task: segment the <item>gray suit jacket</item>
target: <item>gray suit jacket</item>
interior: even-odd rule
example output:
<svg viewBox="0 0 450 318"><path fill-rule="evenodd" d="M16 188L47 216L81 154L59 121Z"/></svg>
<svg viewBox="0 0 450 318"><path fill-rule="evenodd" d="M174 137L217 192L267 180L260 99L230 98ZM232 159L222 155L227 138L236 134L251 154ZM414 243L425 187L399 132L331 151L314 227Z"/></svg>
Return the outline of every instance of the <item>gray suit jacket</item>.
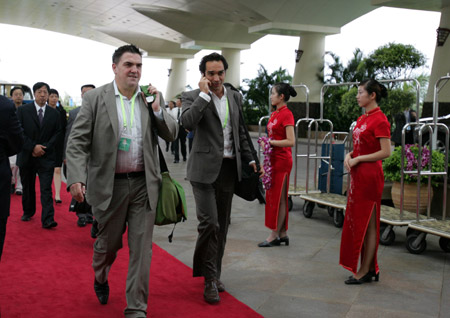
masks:
<svg viewBox="0 0 450 318"><path fill-rule="evenodd" d="M94 207L105 212L110 204L113 191L115 171L119 139L119 124L113 83L89 91L84 95L83 103L74 123L69 137L66 154L68 178L67 186L79 182L87 186L87 201ZM143 143L145 174L150 210L156 210L161 178L157 144L158 139L154 132L148 110L141 96L139 94L140 101L142 130L144 137ZM156 127L159 136L168 141L172 141L177 137L178 123L161 107L163 114L163 120L155 119ZM98 221L102 223L101 216L95 215ZM161 105L165 104L161 96Z"/></svg>
<svg viewBox="0 0 450 318"><path fill-rule="evenodd" d="M213 101L208 102L199 96L200 90L198 89L193 91L183 93L182 98L182 111L181 121L184 128L190 131L194 131L194 138L192 147L187 166L187 179L191 181L205 183L213 183L217 178L222 164L224 147L224 141L222 125L217 111ZM240 122L239 109L242 104L242 97L240 93L227 87L227 96L229 104L235 155L236 156L238 179L241 180L241 162L248 164L253 159L244 130L244 123Z"/></svg>

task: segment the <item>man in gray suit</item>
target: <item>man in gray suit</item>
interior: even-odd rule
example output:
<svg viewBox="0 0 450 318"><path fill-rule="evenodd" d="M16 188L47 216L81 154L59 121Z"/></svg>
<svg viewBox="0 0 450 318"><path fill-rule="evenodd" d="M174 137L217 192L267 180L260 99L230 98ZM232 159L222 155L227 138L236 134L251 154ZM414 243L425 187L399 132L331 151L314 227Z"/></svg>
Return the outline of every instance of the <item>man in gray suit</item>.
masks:
<svg viewBox="0 0 450 318"><path fill-rule="evenodd" d="M133 45L125 45L114 51L112 68L116 77L113 82L86 93L69 137L66 156L69 188L72 196L79 202L83 202L85 191L87 200L91 205L94 216L98 223L98 235L94 244L93 267L95 276L94 289L100 304L106 304L109 296L108 274L122 244L122 236L128 225L129 265L126 286L126 300L125 317L146 317L149 291L149 279L152 250L152 238L155 215L161 179L157 145L159 136L168 141L173 141L177 135L177 122L167 114L162 106L165 102L155 87L149 85L148 91L155 96L154 102L149 107L139 87L142 65L142 55L138 48Z"/></svg>
<svg viewBox="0 0 450 318"><path fill-rule="evenodd" d="M246 138L244 123L240 122L239 109L242 103L242 97L240 93L224 87L225 76L228 65L224 57L216 52L204 57L199 65L202 76L199 83L199 89L189 92L184 92L182 96L183 110L181 120L183 127L190 131L195 131L195 136L187 167L187 178L191 183L196 204L196 211L199 222L198 229L198 237L194 254L193 267L193 277L203 276L205 280L204 299L209 303L216 303L220 301L219 292L226 290L224 284L220 281L222 261L230 217L235 182L241 178L241 162L252 165L255 171L257 170Z"/></svg>

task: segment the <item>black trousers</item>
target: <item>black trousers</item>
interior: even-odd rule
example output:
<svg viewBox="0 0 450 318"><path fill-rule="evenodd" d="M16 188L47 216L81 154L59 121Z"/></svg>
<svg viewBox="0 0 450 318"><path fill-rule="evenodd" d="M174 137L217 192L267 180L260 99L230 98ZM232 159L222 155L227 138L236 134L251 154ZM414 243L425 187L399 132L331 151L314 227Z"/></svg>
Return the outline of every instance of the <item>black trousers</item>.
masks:
<svg viewBox="0 0 450 318"><path fill-rule="evenodd" d="M186 132L182 126L180 126L179 129L178 137L177 138L173 143L174 150L175 160L179 161L180 159L179 152L181 147L181 152L183 159L186 159L186 154L187 156L186 149Z"/></svg>
<svg viewBox="0 0 450 318"><path fill-rule="evenodd" d="M195 182L191 182L193 189L194 197L196 204L196 212L199 223L198 228L198 236L194 253L193 266L193 277L202 276L206 279L220 278L221 274L221 268L230 218L235 181L237 177L236 159L223 159L221 170L217 179L213 184L208 184Z"/></svg>
<svg viewBox="0 0 450 318"><path fill-rule="evenodd" d="M11 182L11 175L12 177L9 161L7 157L0 160L0 261L2 254L6 233L6 229L7 221L10 211L10 200L11 196L10 192Z"/></svg>
<svg viewBox="0 0 450 318"><path fill-rule="evenodd" d="M54 210L52 190L52 185L54 169L53 167L48 168L40 166L37 162L29 166L20 167L20 174L23 186L23 192L22 201L24 216L30 217L34 216L36 209L36 194L35 190L36 174L38 175L40 184L42 212L41 219L42 225L44 225L54 221Z"/></svg>

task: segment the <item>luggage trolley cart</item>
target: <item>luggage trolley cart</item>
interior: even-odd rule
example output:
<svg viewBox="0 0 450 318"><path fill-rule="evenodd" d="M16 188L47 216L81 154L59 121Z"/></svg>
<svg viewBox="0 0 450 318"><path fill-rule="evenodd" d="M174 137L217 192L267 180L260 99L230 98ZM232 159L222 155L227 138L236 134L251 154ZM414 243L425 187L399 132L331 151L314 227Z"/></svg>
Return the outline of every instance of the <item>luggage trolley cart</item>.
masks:
<svg viewBox="0 0 450 318"><path fill-rule="evenodd" d="M311 121L308 128L308 140L307 163L311 160L315 160L315 164L317 165L317 160L321 160L321 163L328 167L326 182L326 191L313 193L307 190L299 197L305 201L303 208L303 215L308 218L312 216L313 210L316 203L320 206L326 207L330 216L333 216L333 222L336 227L342 227L344 219L344 213L347 201L346 196L342 195L342 193L330 193L331 183L331 172L335 169L332 168L333 156L333 144L335 136L340 135L348 135L348 132L333 132L333 125L331 121L323 118L324 93L328 87L349 86L358 84L358 82L345 82L347 83L329 84L323 85L321 89L320 102L320 118ZM326 155L318 156L317 153L317 138L316 141L316 153L311 155L309 151L311 126L314 122L317 132L317 126L319 122L327 122L330 126L330 130L324 138L321 146L329 148L322 152ZM309 165L307 164L306 178L307 176L306 184L309 184ZM315 169L314 174L314 178L318 177ZM345 150L341 152L345 156ZM323 173L323 168L320 173Z"/></svg>
<svg viewBox="0 0 450 318"><path fill-rule="evenodd" d="M395 240L395 235L394 226L408 226L408 224L416 220L416 213L403 210L403 202L404 184L401 180L400 205L400 209L384 205L380 205L380 244L385 245L391 245ZM404 82L412 82L415 84L416 96L416 111L418 114L419 105L420 83L415 79L393 79L389 80L380 80L381 83ZM419 122L412 122L405 125L402 130L402 150L405 146L405 133L409 126L413 129L417 126L422 126L423 124ZM406 172L402 166L401 175L402 180ZM420 218L424 220L429 218L420 214Z"/></svg>
<svg viewBox="0 0 450 318"><path fill-rule="evenodd" d="M438 97L439 90L449 81L450 77L447 73L447 75L437 80L434 88L433 111L433 123L427 123L420 127L419 134L419 145L418 170L410 173L416 173L419 181L421 175L425 175L429 177L428 190L429 195L428 200L427 214L430 216L430 190L431 184L430 179L432 175L441 175L444 177L443 186L443 208L441 220L420 220L417 207L416 220L408 224L406 247L410 253L419 254L423 252L426 248L426 234L440 235L439 244L442 250L446 252L450 252L450 220L446 219L447 184L448 180L448 163L449 141L449 130L447 126L437 121L437 117L439 108ZM445 163L444 171L440 172L431 172L431 167L429 171L421 171L421 158L422 130L427 129L431 131L429 136L433 135L434 144L430 148L430 159L431 153L436 146L437 133L439 128L445 133ZM417 201L417 206L420 201L420 192L418 190ZM443 85L439 86L441 81L445 81ZM402 152L402 164L403 162L403 150ZM418 180L418 189L420 184Z"/></svg>
<svg viewBox="0 0 450 318"><path fill-rule="evenodd" d="M298 157L309 157L309 148L307 154L299 154L299 149L298 145L299 141L299 134L298 129L301 123L305 123L310 124L315 120L309 117L309 89L306 85L302 84L300 85L293 85L294 88L304 88L305 92L306 100L306 116L297 120L295 127L295 134L294 157L294 185L289 185L288 196L288 205L289 211L292 210L293 204L292 200L292 196L298 196L307 192L308 190L308 183L307 181L304 187L299 185L298 178ZM306 170L308 175L309 169L309 161L307 161L307 168ZM316 124L316 144L317 142L317 135L318 127ZM310 143L310 132L308 135L308 146ZM317 164L315 167L315 172L317 169ZM317 192L319 190L312 190ZM315 183L317 181L315 178ZM308 180L308 178L305 179ZM316 189L316 183L315 184Z"/></svg>

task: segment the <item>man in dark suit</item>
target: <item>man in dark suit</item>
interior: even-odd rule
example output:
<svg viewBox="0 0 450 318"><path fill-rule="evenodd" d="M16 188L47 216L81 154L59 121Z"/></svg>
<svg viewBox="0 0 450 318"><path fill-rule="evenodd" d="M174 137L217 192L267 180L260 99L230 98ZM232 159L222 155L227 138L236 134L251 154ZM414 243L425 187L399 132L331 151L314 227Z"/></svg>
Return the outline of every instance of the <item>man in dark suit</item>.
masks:
<svg viewBox="0 0 450 318"><path fill-rule="evenodd" d="M41 82L37 82L33 87L35 98L34 102L19 107L17 115L24 131L25 142L22 150L18 155L17 163L20 169L20 173L23 186L23 192L22 203L24 212L21 221L30 221L36 211L36 200L35 187L36 173L39 177L41 196L42 213L41 217L42 227L48 229L58 226L54 219L54 211L52 191L52 186L53 174L56 161L56 154L55 147L61 133L61 124L59 112L46 104L48 99L50 89L48 84Z"/></svg>
<svg viewBox="0 0 450 318"><path fill-rule="evenodd" d="M402 112L395 115L395 129L392 135L391 140L395 142L395 147L402 145L402 131L404 126L408 123L416 121L417 115L415 111L410 109L407 109ZM405 133L405 144L414 144L414 136L413 127L408 127Z"/></svg>
<svg viewBox="0 0 450 318"><path fill-rule="evenodd" d="M17 160L17 156L15 155L10 157L10 163L11 167L12 175L11 193L15 193L18 195L22 195L22 185L18 166L16 164ZM10 94L12 100L16 108L20 107L23 103L24 97L24 89L20 86L16 86L11 89Z"/></svg>
<svg viewBox="0 0 450 318"><path fill-rule="evenodd" d="M179 129L177 139L173 142L174 152L174 163L179 163L180 159L180 147L183 160L184 161L186 161L187 156L186 151L186 136L187 134L180 120L180 118L182 110L182 103L181 98L177 98L176 105L176 107L172 111L175 115L179 125Z"/></svg>
<svg viewBox="0 0 450 318"><path fill-rule="evenodd" d="M22 130L16 114L16 110L13 103L9 101L6 97L0 95L0 261L2 254L6 232L7 217L9 217L10 207L10 191L11 177L12 175L8 157L17 154L20 150L23 144L23 139Z"/></svg>
<svg viewBox="0 0 450 318"><path fill-rule="evenodd" d="M221 300L218 293L225 290L224 284L220 281L222 261L230 217L235 182L241 178L241 164L251 164L256 172L256 165L253 160L245 133L244 123L240 121L239 110L242 103L242 96L237 92L224 87L225 75L228 65L224 57L216 53L204 56L200 64L200 71L202 75L199 84L199 89L189 92L184 92L182 96L183 104L183 110L181 120L183 127L190 131L195 130L195 136L187 167L187 178L191 183L196 204L196 211L199 222L198 229L198 237L194 254L193 269L193 276L203 276L205 280L204 299L209 303L216 303Z"/></svg>
<svg viewBox="0 0 450 318"><path fill-rule="evenodd" d="M74 209L69 211L75 211L78 218L77 223L78 227L84 227L88 223L93 223L91 230L91 236L95 239L97 231L97 225L94 221L91 207L86 200L81 203L77 203L75 199L72 199L71 206ZM73 124L80 110L81 106L69 111L69 117L67 123L64 141L64 149L63 154L64 162L66 165L66 150L67 146L68 138L72 129ZM86 92L95 88L94 84L87 84L82 86L81 87L81 95L82 99ZM66 172L63 173L68 177L67 176Z"/></svg>

